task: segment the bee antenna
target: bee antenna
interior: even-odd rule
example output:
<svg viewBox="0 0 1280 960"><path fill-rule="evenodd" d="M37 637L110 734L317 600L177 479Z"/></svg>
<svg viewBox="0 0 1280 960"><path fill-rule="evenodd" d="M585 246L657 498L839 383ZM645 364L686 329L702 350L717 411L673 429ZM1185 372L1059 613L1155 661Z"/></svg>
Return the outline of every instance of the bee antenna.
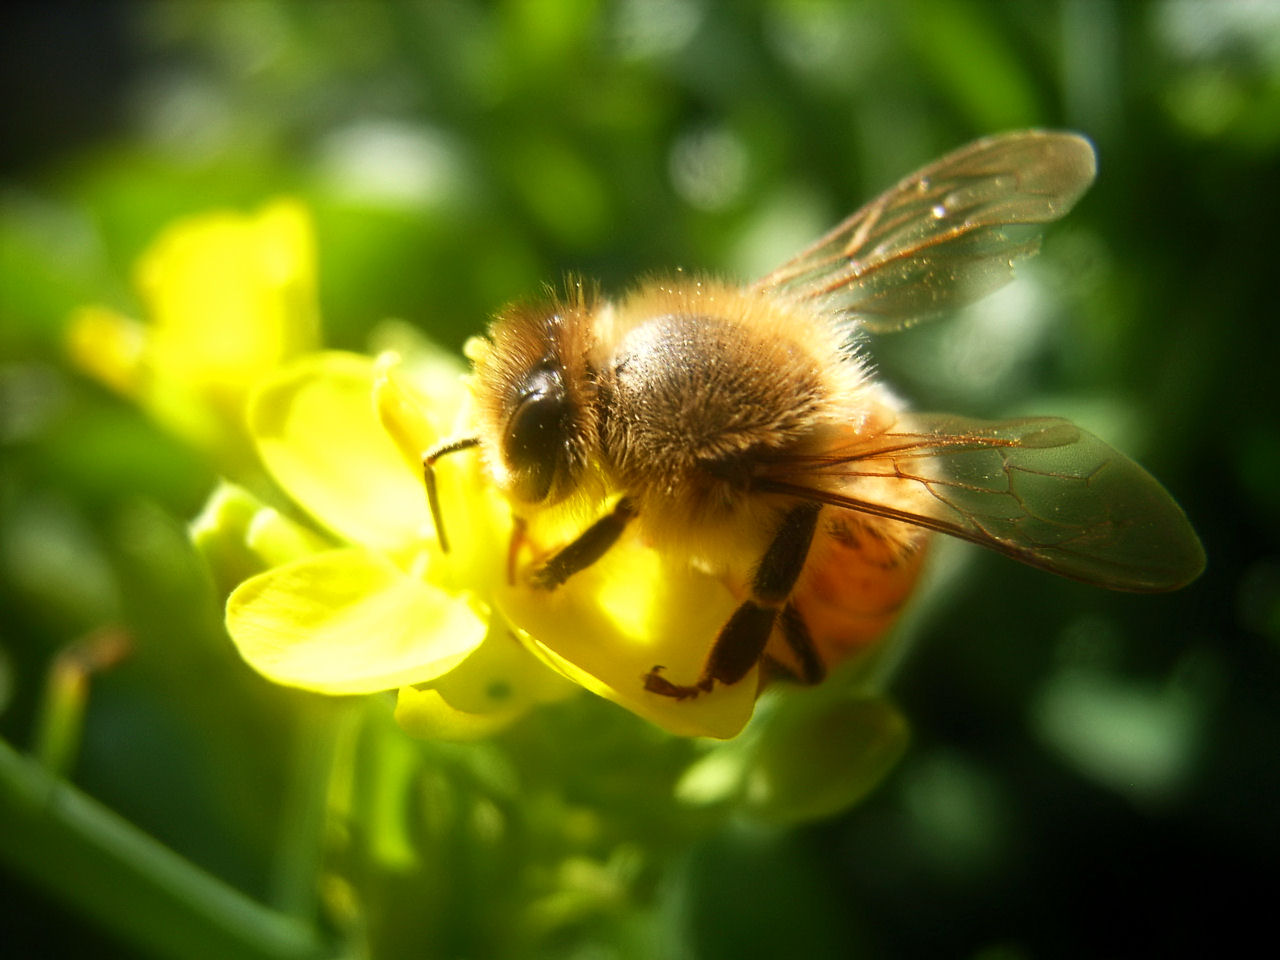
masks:
<svg viewBox="0 0 1280 960"><path fill-rule="evenodd" d="M447 441L437 446L423 456L423 468L424 482L430 511L441 549L445 553L449 553L449 546L440 509L434 466L437 460L446 455L475 447L480 443L479 437L468 437Z"/></svg>

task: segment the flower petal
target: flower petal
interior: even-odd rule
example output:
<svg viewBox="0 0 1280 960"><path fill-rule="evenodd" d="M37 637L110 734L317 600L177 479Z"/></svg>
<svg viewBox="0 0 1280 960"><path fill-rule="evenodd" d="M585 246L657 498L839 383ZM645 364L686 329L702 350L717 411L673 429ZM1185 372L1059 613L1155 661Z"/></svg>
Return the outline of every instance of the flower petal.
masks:
<svg viewBox="0 0 1280 960"><path fill-rule="evenodd" d="M694 682L717 635L738 604L734 597L718 580L627 538L615 545L601 560L577 574L554 592L519 586L507 587L498 593L499 606L511 622L527 633L547 660L576 682L678 735L724 738L736 736L751 715L757 691L758 674L754 667L741 681L731 686L718 685L710 692L682 702L644 690L644 676L658 664L673 682Z"/></svg>
<svg viewBox="0 0 1280 960"><path fill-rule="evenodd" d="M318 340L318 306L315 271L316 252L310 221L305 209L296 202L278 200L253 217L222 211L185 219L169 227L142 256L137 265L137 283L153 323L150 349L152 369L176 382L204 386L217 398L233 403L258 378L288 356L312 347Z"/></svg>
<svg viewBox="0 0 1280 960"><path fill-rule="evenodd" d="M71 360L81 370L122 395L137 398L143 394L143 360L146 342L146 329L144 325L114 310L99 306L79 307L71 316L66 333L67 348Z"/></svg>
<svg viewBox="0 0 1280 960"><path fill-rule="evenodd" d="M214 579L227 593L237 583L270 567L283 564L330 548L332 544L314 531L283 515L243 488L222 480L210 495L200 513L190 524L189 533L192 541L203 556Z"/></svg>
<svg viewBox="0 0 1280 960"><path fill-rule="evenodd" d="M461 665L424 688L407 687L400 690L396 711L397 722L408 732L422 739L473 740L491 736L539 704L559 701L579 690L557 672L550 669L521 643L501 616L493 616L485 640Z"/></svg>
<svg viewBox="0 0 1280 960"><path fill-rule="evenodd" d="M275 374L256 391L249 407L248 426L263 460L281 486L318 520L347 541L384 550L404 549L433 534L420 473L410 469L379 423L373 406L374 361L355 354L330 352L306 356Z"/></svg>
<svg viewBox="0 0 1280 960"><path fill-rule="evenodd" d="M242 656L258 671L275 682L330 694L370 693L433 680L457 666L482 642L488 625L465 601L404 573L376 552L359 549L328 551L268 571L244 582L229 596L226 618L228 629Z"/></svg>
<svg viewBox="0 0 1280 960"><path fill-rule="evenodd" d="M468 435L470 399L468 384L468 369L457 355L448 353L427 341L416 343L398 337L404 350L385 350L378 353L375 363L377 374L376 393L385 390L388 394L377 401L380 417L404 452L416 466L424 450L444 440Z"/></svg>

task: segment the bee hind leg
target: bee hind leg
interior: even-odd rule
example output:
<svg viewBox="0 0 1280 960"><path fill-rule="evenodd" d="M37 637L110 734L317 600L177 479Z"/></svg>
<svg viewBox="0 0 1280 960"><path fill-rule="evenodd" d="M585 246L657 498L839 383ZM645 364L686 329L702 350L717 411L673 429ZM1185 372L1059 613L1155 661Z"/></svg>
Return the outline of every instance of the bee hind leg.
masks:
<svg viewBox="0 0 1280 960"><path fill-rule="evenodd" d="M808 626L801 614L792 603L788 602L779 615L777 624L794 660L794 665L766 655L766 661L771 676L782 677L803 685L817 685L826 678L826 666L819 654Z"/></svg>
<svg viewBox="0 0 1280 960"><path fill-rule="evenodd" d="M719 632L697 681L687 685L674 683L662 675L663 666L656 666L643 677L645 690L679 700L688 699L710 691L716 683L731 685L742 680L761 659L773 628L781 612L785 630L789 619L799 620L798 615L790 618L787 600L804 567L816 528L820 505L806 502L791 509L784 517L752 580L752 596L737 608ZM816 659L810 640L810 654ZM805 656L798 654L803 665Z"/></svg>

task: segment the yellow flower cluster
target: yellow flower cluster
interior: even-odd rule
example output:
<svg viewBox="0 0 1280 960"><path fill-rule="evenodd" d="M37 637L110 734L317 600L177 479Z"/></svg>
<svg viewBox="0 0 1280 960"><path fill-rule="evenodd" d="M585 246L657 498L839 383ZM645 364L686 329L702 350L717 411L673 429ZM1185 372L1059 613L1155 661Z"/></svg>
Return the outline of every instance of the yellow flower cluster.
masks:
<svg viewBox="0 0 1280 960"><path fill-rule="evenodd" d="M252 217L226 212L207 213L172 225L159 236L135 265L135 285L149 320L145 325L108 307L82 307L72 319L67 343L74 363L106 385L135 400L162 423L201 448L230 456L243 443L242 412L246 395L256 381L277 368L285 359L316 348L319 336L315 241L308 212L297 202L279 200Z"/></svg>
<svg viewBox="0 0 1280 960"><path fill-rule="evenodd" d="M209 214L172 226L142 258L137 279L150 320L145 325L100 308L86 308L73 320L69 343L82 368L128 395L194 443L225 450L230 435L247 436L260 463L289 502L275 510L240 487L222 486L193 528L208 556L226 559L233 539L239 552L225 621L244 660L274 682L340 696L398 689L397 718L418 735L463 739L487 735L535 705L565 696L578 685L608 698L677 734L731 738L750 718L756 697L755 677L683 703L645 691L642 677L659 662L678 675L696 675L713 638L736 604L723 584L626 537L600 561L554 592L533 590L510 555L514 517L472 451L445 458L435 468L451 549L443 553L431 522L422 480L422 454L442 440L466 434L471 400L465 366L424 341L378 357L318 350L314 244L306 211L286 201L252 216ZM526 533L529 544L552 544L584 516L541 517Z"/></svg>

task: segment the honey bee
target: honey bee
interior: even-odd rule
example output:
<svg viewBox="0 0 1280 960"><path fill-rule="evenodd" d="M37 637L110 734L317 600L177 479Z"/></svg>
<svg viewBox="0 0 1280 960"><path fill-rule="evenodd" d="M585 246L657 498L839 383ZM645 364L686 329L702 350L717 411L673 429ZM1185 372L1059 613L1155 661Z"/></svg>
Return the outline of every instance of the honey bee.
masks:
<svg viewBox="0 0 1280 960"><path fill-rule="evenodd" d="M757 664L805 683L819 683L829 667L884 633L912 590L930 534L947 533L1065 577L1119 590L1155 592L1184 587L1204 568L1203 549L1180 507L1146 470L1068 420L1036 417L997 421L907 411L871 373L861 334L890 332L978 299L1011 280L1015 262L1038 251L1038 228L1065 215L1095 179L1096 159L1089 141L1072 133L1028 130L979 139L907 177L776 270L746 286L680 274L641 283L621 299L606 300L576 281L566 295L506 307L474 362L475 434L443 443L423 458L428 495L441 546L449 549L432 471L439 457L473 447L520 519L587 491L599 512L576 537L535 559L524 574L532 588L553 590L602 557L628 529L657 550L677 553L735 586L742 600L711 645L699 676L669 677L658 664L636 682L655 695L685 699L743 680Z"/></svg>

